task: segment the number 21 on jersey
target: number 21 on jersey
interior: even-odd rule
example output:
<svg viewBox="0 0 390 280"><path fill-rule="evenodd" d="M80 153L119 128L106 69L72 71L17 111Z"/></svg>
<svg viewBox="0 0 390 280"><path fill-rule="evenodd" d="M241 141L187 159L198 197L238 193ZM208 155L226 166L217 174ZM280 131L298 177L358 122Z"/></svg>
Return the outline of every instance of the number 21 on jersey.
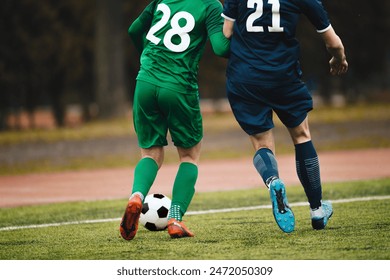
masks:
<svg viewBox="0 0 390 280"><path fill-rule="evenodd" d="M256 10L248 16L246 23L246 27L248 32L264 32L264 26L255 26L254 23L255 21L263 16L264 0L248 0L247 4L247 8L254 9L256 4ZM268 4L272 5L272 26L267 26L269 32L282 32L285 30L280 25L280 4L279 0L268 0Z"/></svg>
<svg viewBox="0 0 390 280"><path fill-rule="evenodd" d="M170 22L171 27L165 34L163 40L164 45L170 50L174 52L183 52L189 47L190 43L190 37L188 33L192 31L195 26L195 19L190 13L183 11L174 14ZM168 24L171 15L171 11L169 7L164 3L160 3L157 7L156 11L161 11L163 15L161 19L155 25L151 27L146 37L148 40L157 45L160 43L161 39L155 36L155 33L161 29ZM181 40L179 44L175 44L171 39L176 35L180 36ZM186 19L186 24L182 28L179 24L180 19Z"/></svg>

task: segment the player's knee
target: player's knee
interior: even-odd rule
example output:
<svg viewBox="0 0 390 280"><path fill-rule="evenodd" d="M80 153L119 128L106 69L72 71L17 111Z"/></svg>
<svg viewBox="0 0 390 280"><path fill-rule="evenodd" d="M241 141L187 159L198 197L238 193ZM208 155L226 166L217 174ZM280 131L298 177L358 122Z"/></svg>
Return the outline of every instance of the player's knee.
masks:
<svg viewBox="0 0 390 280"><path fill-rule="evenodd" d="M310 132L306 131L300 131L300 132L292 134L291 135L292 139L294 143L294 144L298 144L310 141L311 139Z"/></svg>
<svg viewBox="0 0 390 280"><path fill-rule="evenodd" d="M177 148L181 162L190 162L196 165L198 164L200 157L200 150L201 146L199 142L198 144L190 148L186 148L178 147Z"/></svg>

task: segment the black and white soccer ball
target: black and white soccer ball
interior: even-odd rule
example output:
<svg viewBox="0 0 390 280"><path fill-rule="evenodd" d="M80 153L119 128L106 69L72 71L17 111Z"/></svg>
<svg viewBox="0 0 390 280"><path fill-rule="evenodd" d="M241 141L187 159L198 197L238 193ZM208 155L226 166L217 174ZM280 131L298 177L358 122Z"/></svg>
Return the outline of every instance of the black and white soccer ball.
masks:
<svg viewBox="0 0 390 280"><path fill-rule="evenodd" d="M144 227L151 231L158 231L167 229L168 219L168 215L171 204L171 200L166 196L162 194L150 194L146 196L144 201L139 221Z"/></svg>

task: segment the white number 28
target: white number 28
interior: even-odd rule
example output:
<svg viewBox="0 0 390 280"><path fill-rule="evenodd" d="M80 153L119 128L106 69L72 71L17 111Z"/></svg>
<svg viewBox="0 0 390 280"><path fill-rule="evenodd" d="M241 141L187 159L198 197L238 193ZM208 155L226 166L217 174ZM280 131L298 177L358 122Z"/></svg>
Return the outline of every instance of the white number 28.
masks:
<svg viewBox="0 0 390 280"><path fill-rule="evenodd" d="M188 33L192 31L195 26L195 19L189 12L182 11L175 14L170 21L171 27L165 34L163 40L164 45L170 50L174 52L183 52L189 47L190 43L190 37ZM157 45L160 43L161 39L155 36L155 33L164 27L169 21L171 15L171 11L169 7L165 4L162 3L157 6L157 11L161 11L163 14L161 19L155 25L151 27L146 37L148 40ZM173 36L179 35L181 40L179 44L174 44L172 41ZM187 23L183 26L179 25L179 19L185 19Z"/></svg>

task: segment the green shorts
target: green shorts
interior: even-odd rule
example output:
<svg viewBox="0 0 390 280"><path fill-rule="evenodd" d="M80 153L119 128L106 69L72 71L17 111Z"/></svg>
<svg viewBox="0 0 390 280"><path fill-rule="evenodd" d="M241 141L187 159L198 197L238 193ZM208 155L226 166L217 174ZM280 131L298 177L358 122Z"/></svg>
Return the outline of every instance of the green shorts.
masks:
<svg viewBox="0 0 390 280"><path fill-rule="evenodd" d="M185 93L157 86L147 82L138 80L135 89L133 105L133 115L134 127L137 135L140 148L149 148L153 146L167 146L167 135L168 129L175 146L186 148L192 147L199 143L203 136L203 130L202 119L199 102L199 96L198 92Z"/></svg>

